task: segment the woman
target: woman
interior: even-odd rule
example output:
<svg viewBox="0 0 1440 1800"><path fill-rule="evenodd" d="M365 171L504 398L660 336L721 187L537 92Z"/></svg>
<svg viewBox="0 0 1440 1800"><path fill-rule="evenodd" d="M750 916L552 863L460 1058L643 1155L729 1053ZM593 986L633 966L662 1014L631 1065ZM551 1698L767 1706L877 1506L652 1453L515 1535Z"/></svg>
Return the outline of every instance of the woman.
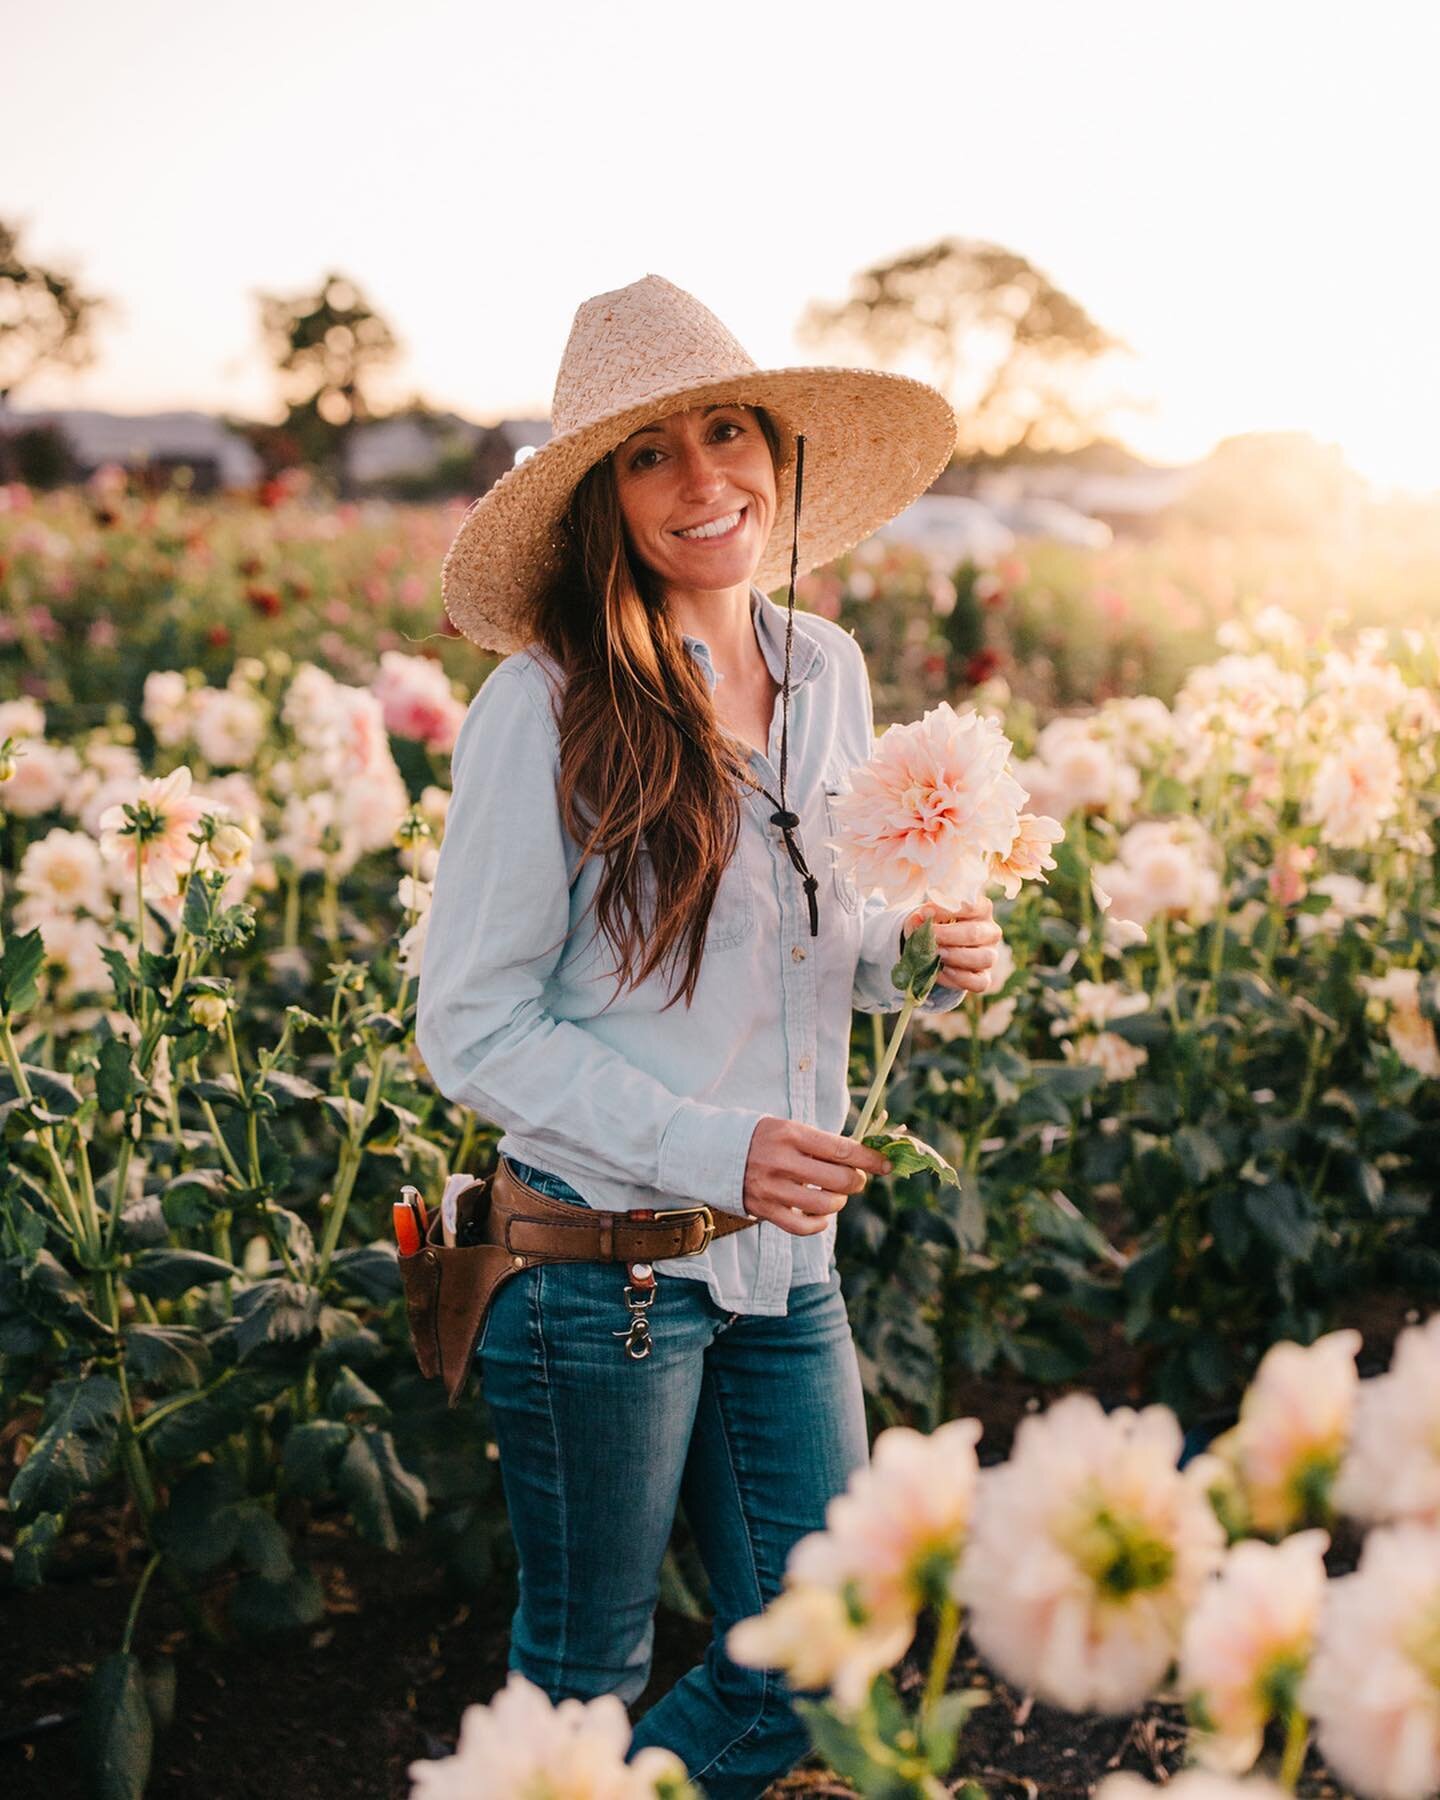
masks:
<svg viewBox="0 0 1440 1800"><path fill-rule="evenodd" d="M833 1254L835 1215L887 1161L845 1137L851 1010L896 1011L904 998L889 979L905 929L936 909L902 914L861 898L833 866L828 798L874 743L869 680L855 639L825 618L793 619L794 575L847 549L927 488L954 448L955 419L942 397L922 383L862 370L759 371L722 325L689 295L650 275L579 308L556 385L552 439L471 508L444 563L446 609L475 642L506 654L473 701L455 749L453 796L434 891L419 997L419 1047L441 1091L504 1127L499 1147L511 1174L554 1199L602 1209L708 1207L750 1222L695 1254L656 1263L639 1353L623 1266L582 1261L524 1269L497 1292L477 1353L521 1568L509 1663L553 1696L638 1698L650 1671L659 1572L679 1500L710 1578L716 1630L706 1658L638 1721L633 1744L671 1747L712 1797L757 1796L809 1748L783 1679L730 1661L723 1635L778 1592L788 1551L868 1455L861 1385ZM943 969L925 1007L942 1011L985 988L999 935L986 904L935 923ZM765 596L790 567L787 613Z"/></svg>

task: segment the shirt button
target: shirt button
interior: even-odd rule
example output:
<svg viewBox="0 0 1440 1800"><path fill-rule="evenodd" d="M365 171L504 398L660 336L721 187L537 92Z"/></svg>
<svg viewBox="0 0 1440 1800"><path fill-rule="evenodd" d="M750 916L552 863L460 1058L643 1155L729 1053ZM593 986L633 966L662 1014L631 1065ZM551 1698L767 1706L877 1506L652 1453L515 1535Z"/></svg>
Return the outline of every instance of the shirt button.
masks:
<svg viewBox="0 0 1440 1800"><path fill-rule="evenodd" d="M799 962L805 960L806 952L799 944L792 947L791 955L794 961Z"/></svg>
<svg viewBox="0 0 1440 1800"><path fill-rule="evenodd" d="M811 1062L811 1058L808 1053L799 1057L797 1065L800 1070L808 1070Z"/></svg>

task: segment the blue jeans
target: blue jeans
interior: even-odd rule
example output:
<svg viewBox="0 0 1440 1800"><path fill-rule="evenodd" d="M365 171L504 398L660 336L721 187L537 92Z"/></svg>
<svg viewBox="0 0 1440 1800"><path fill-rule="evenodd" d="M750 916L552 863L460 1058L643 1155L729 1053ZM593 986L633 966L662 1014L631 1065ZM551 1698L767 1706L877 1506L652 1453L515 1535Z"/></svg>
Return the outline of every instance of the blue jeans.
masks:
<svg viewBox="0 0 1440 1800"><path fill-rule="evenodd" d="M512 1623L508 1664L557 1700L613 1693L631 1705L649 1681L661 1565L680 1500L709 1579L715 1629L704 1659L638 1719L631 1750L658 1744L674 1751L711 1800L752 1800L808 1753L811 1743L783 1675L740 1667L725 1654L724 1635L737 1620L758 1613L779 1592L788 1551L800 1536L823 1527L825 1506L869 1456L861 1382L839 1279L792 1288L785 1317L731 1313L715 1305L702 1282L661 1276L650 1316L653 1349L644 1361L625 1355L624 1265L581 1262L539 1265L506 1281L494 1300L477 1353L519 1562L519 1600ZM555 1197L582 1200L560 1179L513 1161L517 1176Z"/></svg>

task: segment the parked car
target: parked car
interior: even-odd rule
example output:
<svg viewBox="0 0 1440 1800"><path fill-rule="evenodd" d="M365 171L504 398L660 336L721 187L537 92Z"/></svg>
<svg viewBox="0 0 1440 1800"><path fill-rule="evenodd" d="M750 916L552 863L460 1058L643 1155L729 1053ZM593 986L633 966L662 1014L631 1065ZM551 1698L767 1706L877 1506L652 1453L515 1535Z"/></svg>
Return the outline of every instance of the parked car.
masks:
<svg viewBox="0 0 1440 1800"><path fill-rule="evenodd" d="M989 507L967 496L924 494L874 534L886 540L902 543L930 557L935 563L952 566L967 558L979 565L988 565L1015 548L1015 534Z"/></svg>
<svg viewBox="0 0 1440 1800"><path fill-rule="evenodd" d="M1081 548L1104 549L1113 539L1113 529L1105 521L1093 518L1059 500L1032 494L1005 501L993 500L987 504L994 515L1019 536L1048 539Z"/></svg>

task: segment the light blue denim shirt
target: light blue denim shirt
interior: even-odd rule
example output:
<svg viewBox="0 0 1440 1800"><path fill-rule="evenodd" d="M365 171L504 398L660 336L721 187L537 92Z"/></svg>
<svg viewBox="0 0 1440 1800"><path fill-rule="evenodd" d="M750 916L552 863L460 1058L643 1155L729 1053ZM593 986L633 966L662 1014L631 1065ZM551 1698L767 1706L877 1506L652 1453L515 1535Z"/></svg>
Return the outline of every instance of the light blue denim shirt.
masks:
<svg viewBox="0 0 1440 1800"><path fill-rule="evenodd" d="M694 1001L660 1010L673 990L661 972L616 995L613 955L589 912L602 870L595 857L579 870L580 848L563 828L558 805L559 735L551 699L562 672L539 644L502 659L471 703L453 752L453 793L434 888L419 988L418 1047L439 1090L502 1128L499 1152L562 1177L593 1207L617 1210L697 1203L740 1214L750 1136L761 1117L775 1114L843 1132L851 1109L848 1075L852 1011L895 1012L904 1000L890 980L908 910L861 898L821 840L838 833L830 798L875 745L869 675L858 642L837 624L807 612L794 617L786 794L809 866L819 878L819 936L811 938L804 891L763 795L745 790L738 847L719 884ZM714 1243L701 1255L660 1261L657 1271L705 1281L716 1304L733 1312L784 1315L790 1286L826 1280L833 1265L834 1218L823 1232L799 1238L766 1220ZM777 683L783 680L786 612L752 585L751 608L758 644ZM781 702L777 695L766 757L749 746L751 773L778 796ZM719 679L705 641L684 638L714 689ZM965 993L937 985L924 1007L950 1011Z"/></svg>

